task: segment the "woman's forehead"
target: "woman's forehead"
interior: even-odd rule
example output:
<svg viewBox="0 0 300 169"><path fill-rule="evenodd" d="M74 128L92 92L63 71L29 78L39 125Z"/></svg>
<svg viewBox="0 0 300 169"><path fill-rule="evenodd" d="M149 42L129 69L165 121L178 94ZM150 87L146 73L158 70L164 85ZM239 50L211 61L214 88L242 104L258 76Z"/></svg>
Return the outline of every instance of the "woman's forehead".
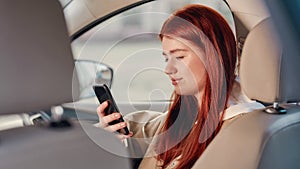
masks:
<svg viewBox="0 0 300 169"><path fill-rule="evenodd" d="M189 52L194 51L194 52L199 50L199 47L197 47L189 41L182 38L173 37L167 36L169 37L165 37L162 39L162 43L163 53L164 55L177 53L182 52Z"/></svg>
<svg viewBox="0 0 300 169"><path fill-rule="evenodd" d="M163 49L168 51L172 51L176 49L188 50L189 46L189 45L188 41L181 38L173 37L171 37L167 36L169 37L164 37L162 40L162 45ZM175 50L178 51L180 50Z"/></svg>

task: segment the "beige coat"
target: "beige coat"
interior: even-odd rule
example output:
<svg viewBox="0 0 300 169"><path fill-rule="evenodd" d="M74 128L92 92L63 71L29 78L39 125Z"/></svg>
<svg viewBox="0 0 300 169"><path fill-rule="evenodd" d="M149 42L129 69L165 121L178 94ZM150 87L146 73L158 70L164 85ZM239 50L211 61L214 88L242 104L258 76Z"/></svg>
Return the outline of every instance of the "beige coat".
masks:
<svg viewBox="0 0 300 169"><path fill-rule="evenodd" d="M167 113L163 113L151 111L137 111L139 112L134 112L127 115L124 118L127 123L129 130L134 133L133 138L129 139L129 147L132 157L143 158L139 166L139 169L158 169L160 162L155 159L156 155L151 147L151 143L155 137L158 133L165 121ZM222 128L224 128L235 118L245 113L250 112L256 109L265 107L259 103L252 101L242 94L238 83L234 84L234 89L230 99L230 106L225 112L224 122ZM178 162L176 158L168 167L168 169L174 168ZM192 168L198 168L196 165Z"/></svg>
<svg viewBox="0 0 300 169"><path fill-rule="evenodd" d="M149 118L149 122L143 123L132 122L128 122L129 126L129 129L135 133L133 137L129 142L129 148L133 156L141 158L143 158L139 166L138 165L138 169L160 169L162 168L157 166L159 166L160 162L155 159L156 155L151 146L152 137L158 134L159 130L164 122L167 113L161 114L163 113L144 111L146 112L137 112L137 114L134 113L128 116L126 116L126 121L133 116L134 116L135 120L141 119L145 120L145 116ZM240 113L242 114L237 115L233 118L227 119L229 120L224 121L222 128L226 128L231 122L244 114L245 113ZM166 168L169 169L175 168L178 162L178 158L177 158ZM201 167L194 165L196 166L191 167L195 169L197 168L201 168ZM146 157L142 157L144 153ZM149 139L144 139L146 138L151 138Z"/></svg>
<svg viewBox="0 0 300 169"><path fill-rule="evenodd" d="M155 154L149 146L153 140L153 136L154 138L158 133L162 126L166 118L167 113L163 113L150 111L138 111L140 112L136 112L126 115L124 118L127 123L129 130L133 132L134 133L133 138L130 139L128 147L130 148L130 152L132 153L133 157L144 158L139 166L139 169L153 169L157 168L155 164L159 164L155 158ZM146 156L148 157L143 157Z"/></svg>

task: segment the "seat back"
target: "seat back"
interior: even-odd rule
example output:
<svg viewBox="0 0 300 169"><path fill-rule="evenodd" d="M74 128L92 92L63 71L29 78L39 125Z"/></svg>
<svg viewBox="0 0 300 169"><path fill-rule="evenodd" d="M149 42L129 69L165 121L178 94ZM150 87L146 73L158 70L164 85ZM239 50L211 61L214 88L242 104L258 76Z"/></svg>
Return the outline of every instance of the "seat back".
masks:
<svg viewBox="0 0 300 169"><path fill-rule="evenodd" d="M300 107L295 101L299 101L300 97L300 87L299 89L300 76L296 73L300 71L293 62L299 63L299 57L290 56L286 54L274 30L274 25L269 17L261 22L251 30L246 39L241 58L240 70L241 76L241 86L243 90L251 99L269 103L278 103L264 109L253 111L225 122L221 130L205 151L199 160L196 162L195 167L203 168L244 169L261 169L284 168L300 168L300 158L299 154L300 150ZM285 102L291 102L295 102L290 104Z"/></svg>
<svg viewBox="0 0 300 169"><path fill-rule="evenodd" d="M76 74L73 75L74 67L74 63L70 47L70 43L61 6L57 0L1 0L0 3L0 51L1 55L0 68L0 114L31 112L38 111L42 109L48 110L53 106L72 101L78 96L77 88L78 84ZM86 168L130 168L129 162L126 158L127 152L125 148L115 136L89 124L80 123L75 121L70 125L64 121L61 123L49 123L54 125L50 125L32 126L0 131L0 168L11 169L21 168L25 169L44 168L42 169L65 168L79 169Z"/></svg>
<svg viewBox="0 0 300 169"><path fill-rule="evenodd" d="M92 168L115 169L129 169L131 165L127 157L129 156L126 149L122 143L118 140L112 134L98 128L94 127L89 124L84 125L84 124L73 123L71 128L32 127L25 127L8 130L0 132L0 137L1 141L0 146L0 164L1 168L10 169L75 169Z"/></svg>

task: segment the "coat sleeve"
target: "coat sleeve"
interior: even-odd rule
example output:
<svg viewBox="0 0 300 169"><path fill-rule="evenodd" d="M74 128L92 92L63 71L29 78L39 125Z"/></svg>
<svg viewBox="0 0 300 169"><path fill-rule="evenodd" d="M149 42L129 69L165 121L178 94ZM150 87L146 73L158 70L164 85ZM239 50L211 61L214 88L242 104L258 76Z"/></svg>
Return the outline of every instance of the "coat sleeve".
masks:
<svg viewBox="0 0 300 169"><path fill-rule="evenodd" d="M153 137L158 133L162 126L165 120L166 116L167 113L164 113L152 111L137 111L139 112L134 112L126 115L125 117L124 115L124 119L127 123L127 128L128 126L129 130L133 132L133 136L129 139L128 140L128 148L130 152L131 157L136 158L143 158L144 155L149 145L152 141Z"/></svg>

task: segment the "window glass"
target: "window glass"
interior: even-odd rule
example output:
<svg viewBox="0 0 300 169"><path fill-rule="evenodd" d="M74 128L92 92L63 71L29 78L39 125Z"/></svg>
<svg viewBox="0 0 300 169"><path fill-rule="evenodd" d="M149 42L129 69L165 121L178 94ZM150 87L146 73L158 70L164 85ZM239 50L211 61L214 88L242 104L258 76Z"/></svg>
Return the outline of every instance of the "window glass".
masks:
<svg viewBox="0 0 300 169"><path fill-rule="evenodd" d="M114 76L111 88L116 101L156 101L169 100L172 93L172 86L168 76L165 75L164 71L165 63L162 54L161 44L158 35L163 23L173 11L189 3L198 3L207 5L219 11L227 20L235 33L233 19L230 10L223 1L217 0L191 0L187 1L179 0L163 0L161 1L153 1L122 13L98 25L77 39L72 43L72 47L75 59L90 60L100 62L110 66L114 71Z"/></svg>

